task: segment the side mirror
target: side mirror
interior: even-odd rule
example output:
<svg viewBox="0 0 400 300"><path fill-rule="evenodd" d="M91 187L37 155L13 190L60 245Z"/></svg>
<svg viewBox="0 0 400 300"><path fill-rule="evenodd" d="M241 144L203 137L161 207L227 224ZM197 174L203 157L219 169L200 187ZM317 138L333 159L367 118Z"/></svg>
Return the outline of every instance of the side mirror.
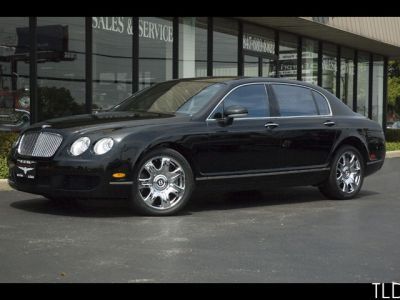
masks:
<svg viewBox="0 0 400 300"><path fill-rule="evenodd" d="M248 111L245 107L237 105L227 107L224 111L224 115L229 118L234 118L245 117L248 115Z"/></svg>

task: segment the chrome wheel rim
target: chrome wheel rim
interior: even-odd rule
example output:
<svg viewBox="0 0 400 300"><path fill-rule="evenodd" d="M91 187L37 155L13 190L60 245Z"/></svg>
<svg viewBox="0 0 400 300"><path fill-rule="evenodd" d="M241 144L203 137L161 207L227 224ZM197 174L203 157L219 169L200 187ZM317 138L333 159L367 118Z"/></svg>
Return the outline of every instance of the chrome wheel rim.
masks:
<svg viewBox="0 0 400 300"><path fill-rule="evenodd" d="M361 164L356 154L351 151L349 151L342 154L339 159L336 168L336 182L338 187L341 191L345 193L350 194L357 190L360 184L361 180Z"/></svg>
<svg viewBox="0 0 400 300"><path fill-rule="evenodd" d="M143 164L143 165L139 172L138 179L138 188L139 196L146 205L152 208L160 210L167 210L177 205L182 200L185 190L185 173L181 165L177 161L170 157L164 156L158 156L152 158Z"/></svg>

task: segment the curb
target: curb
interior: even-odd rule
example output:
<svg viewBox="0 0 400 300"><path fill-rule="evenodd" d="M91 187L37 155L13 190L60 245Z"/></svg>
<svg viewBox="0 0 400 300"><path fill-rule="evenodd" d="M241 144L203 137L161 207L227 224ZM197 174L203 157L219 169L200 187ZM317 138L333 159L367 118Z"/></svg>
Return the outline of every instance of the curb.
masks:
<svg viewBox="0 0 400 300"><path fill-rule="evenodd" d="M391 158L400 157L400 150L395 150L397 151L387 151L386 154L386 158Z"/></svg>
<svg viewBox="0 0 400 300"><path fill-rule="evenodd" d="M11 191L12 189L8 184L7 179L0 179L0 191Z"/></svg>

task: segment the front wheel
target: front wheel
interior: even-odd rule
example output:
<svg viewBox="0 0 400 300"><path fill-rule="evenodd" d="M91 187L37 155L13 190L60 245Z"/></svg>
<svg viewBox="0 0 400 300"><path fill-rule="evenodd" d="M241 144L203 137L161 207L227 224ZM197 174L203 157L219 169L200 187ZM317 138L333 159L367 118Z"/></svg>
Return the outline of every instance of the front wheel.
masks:
<svg viewBox="0 0 400 300"><path fill-rule="evenodd" d="M132 192L130 202L134 209L140 213L146 215L171 215L181 210L190 198L194 185L192 170L188 162L181 154L174 150L170 149L156 149L143 157L135 168Z"/></svg>
<svg viewBox="0 0 400 300"><path fill-rule="evenodd" d="M336 153L332 161L329 178L319 187L320 191L327 197L333 199L338 199L342 200L346 199L350 199L356 196L359 192L362 186L364 177L364 166L363 157L357 149L351 146L342 146Z"/></svg>

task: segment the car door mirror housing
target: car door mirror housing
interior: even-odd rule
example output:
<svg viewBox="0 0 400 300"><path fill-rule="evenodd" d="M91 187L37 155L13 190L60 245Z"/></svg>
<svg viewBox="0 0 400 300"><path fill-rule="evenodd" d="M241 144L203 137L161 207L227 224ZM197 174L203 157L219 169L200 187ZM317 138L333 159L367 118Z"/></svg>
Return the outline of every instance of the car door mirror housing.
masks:
<svg viewBox="0 0 400 300"><path fill-rule="evenodd" d="M232 105L234 106L230 106L225 109L224 112L225 117L232 118L236 118L245 117L248 115L248 111L245 107L237 105Z"/></svg>

